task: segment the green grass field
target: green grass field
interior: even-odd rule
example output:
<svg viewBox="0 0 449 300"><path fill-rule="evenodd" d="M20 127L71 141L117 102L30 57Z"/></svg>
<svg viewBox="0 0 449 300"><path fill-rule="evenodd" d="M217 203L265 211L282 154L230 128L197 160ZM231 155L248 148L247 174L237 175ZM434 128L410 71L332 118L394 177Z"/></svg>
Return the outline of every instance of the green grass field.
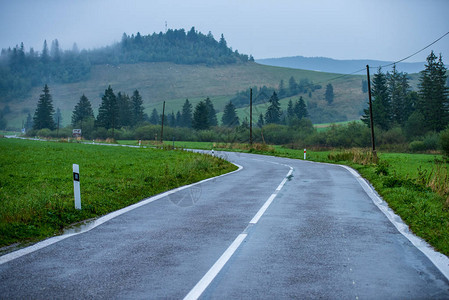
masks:
<svg viewBox="0 0 449 300"><path fill-rule="evenodd" d="M235 170L235 166L215 157L182 151L150 149L142 149L70 143L44 142L1 138L0 143L0 247L18 242L34 241L57 234L66 226L84 220L97 217L137 202L148 197L176 187ZM74 210L72 167L74 163L79 164L81 189L82 211Z"/></svg>

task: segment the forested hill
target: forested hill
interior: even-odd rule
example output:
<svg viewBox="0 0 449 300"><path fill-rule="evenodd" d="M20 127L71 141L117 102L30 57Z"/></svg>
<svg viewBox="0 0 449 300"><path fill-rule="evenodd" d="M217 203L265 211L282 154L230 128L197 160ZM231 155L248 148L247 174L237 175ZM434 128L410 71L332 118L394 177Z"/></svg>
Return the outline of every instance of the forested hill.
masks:
<svg viewBox="0 0 449 300"><path fill-rule="evenodd" d="M85 80L89 78L92 65L107 65L130 64L144 62L172 62L178 64L190 64L223 65L246 62L254 58L241 54L228 47L224 35L217 41L210 32L206 35L196 31L193 26L187 33L184 29L168 30L164 33L155 33L144 36L139 33L130 35L123 34L121 42L99 49L79 51L75 43L72 50L60 50L58 40L54 40L49 48L45 40L41 53L31 49L27 52L23 43L12 48L2 49L0 59L0 102L8 102L28 96L32 87L55 83L71 83Z"/></svg>

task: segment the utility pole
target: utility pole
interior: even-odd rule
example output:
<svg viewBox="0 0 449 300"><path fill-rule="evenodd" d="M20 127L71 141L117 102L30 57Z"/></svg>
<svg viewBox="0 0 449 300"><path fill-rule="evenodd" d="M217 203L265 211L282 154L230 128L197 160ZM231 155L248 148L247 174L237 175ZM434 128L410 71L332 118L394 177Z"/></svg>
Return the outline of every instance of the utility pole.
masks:
<svg viewBox="0 0 449 300"><path fill-rule="evenodd" d="M160 142L163 143L163 131L164 123L165 107L165 100L163 103L162 121L161 122L161 133Z"/></svg>
<svg viewBox="0 0 449 300"><path fill-rule="evenodd" d="M250 143L251 147L253 143L252 130L252 88L250 88Z"/></svg>
<svg viewBox="0 0 449 300"><path fill-rule="evenodd" d="M374 127L373 120L372 101L371 89L370 76L369 65L366 65L367 71L368 90L369 100L369 107L370 119L371 137L372 147L372 151L375 161L377 161L377 155L375 146L375 142Z"/></svg>

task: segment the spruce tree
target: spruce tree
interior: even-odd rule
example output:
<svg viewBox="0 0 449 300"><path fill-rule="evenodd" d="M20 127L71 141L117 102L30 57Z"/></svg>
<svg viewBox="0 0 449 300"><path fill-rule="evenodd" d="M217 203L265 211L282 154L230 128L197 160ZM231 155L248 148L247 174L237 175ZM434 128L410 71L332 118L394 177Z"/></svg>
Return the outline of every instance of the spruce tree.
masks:
<svg viewBox="0 0 449 300"><path fill-rule="evenodd" d="M266 124L274 123L278 124L280 123L281 111L279 100L277 96L276 92L273 92L272 96L270 97L269 102L270 103L265 114L265 120Z"/></svg>
<svg viewBox="0 0 449 300"><path fill-rule="evenodd" d="M224 113L222 117L222 122L223 126L232 127L238 126L239 124L239 119L236 113L236 109L232 102L231 101L225 106L224 111Z"/></svg>
<svg viewBox="0 0 449 300"><path fill-rule="evenodd" d="M391 117L393 124L403 125L408 118L409 115L406 108L407 102L407 96L409 88L407 74L397 71L396 67L394 64L392 73L387 73L388 87L388 91L390 96L391 102Z"/></svg>
<svg viewBox="0 0 449 300"><path fill-rule="evenodd" d="M386 75L382 71L380 67L375 75L374 75L372 87L372 103L373 117L374 125L379 127L384 130L388 130L391 125L391 106L390 97L388 92L387 79ZM364 115L361 120L370 127L370 120L369 109L364 109Z"/></svg>
<svg viewBox="0 0 449 300"><path fill-rule="evenodd" d="M295 113L292 100L290 99L288 103L287 112L288 119L292 120L291 119L295 116Z"/></svg>
<svg viewBox="0 0 449 300"><path fill-rule="evenodd" d="M112 89L110 85L107 90L106 89L101 102L96 122L96 127L103 127L107 129L114 128L119 128L119 111L118 105L117 98Z"/></svg>
<svg viewBox="0 0 449 300"><path fill-rule="evenodd" d="M49 91L47 84L46 83L43 90L43 94L40 95L35 113L33 119L33 129L37 130L47 128L51 130L55 130L55 125L53 117L54 111L52 101L52 97Z"/></svg>
<svg viewBox="0 0 449 300"><path fill-rule="evenodd" d="M262 113L260 113L257 123L257 127L261 128L263 127L265 123L264 121L264 117Z"/></svg>
<svg viewBox="0 0 449 300"><path fill-rule="evenodd" d="M209 97L207 97L205 101L205 103L208 109L208 120L209 126L217 126L218 124L218 122L215 109L214 108L213 104Z"/></svg>
<svg viewBox="0 0 449 300"><path fill-rule="evenodd" d="M201 101L196 105L195 110L193 115L192 126L195 130L204 130L209 129L210 126L209 121L209 113L208 108L205 102Z"/></svg>
<svg viewBox="0 0 449 300"><path fill-rule="evenodd" d="M309 116L309 114L304 100L302 96L301 96L297 102L295 103L294 110L294 115L300 120Z"/></svg>
<svg viewBox="0 0 449 300"><path fill-rule="evenodd" d="M131 126L132 124L132 119L133 113L131 101L129 97L129 96L124 93L119 92L117 95L117 99L119 118L119 127L127 126Z"/></svg>
<svg viewBox="0 0 449 300"><path fill-rule="evenodd" d="M183 106L181 116L181 122L180 126L183 127L191 128L192 126L192 106L188 99L187 98Z"/></svg>
<svg viewBox="0 0 449 300"><path fill-rule="evenodd" d="M433 51L427 58L427 63L425 66L425 70L421 71L420 75L419 90L419 98L417 108L424 118L426 125L426 129L438 132L445 129L449 121L449 105L448 88L446 84L447 77L446 72L447 70L442 61L441 54L439 57L438 62L436 56Z"/></svg>
<svg viewBox="0 0 449 300"><path fill-rule="evenodd" d="M132 114L131 125L134 126L143 123L145 119L145 115L143 105L143 101L141 95L140 95L138 90L136 89L133 93L132 97L131 98L131 106Z"/></svg>
<svg viewBox="0 0 449 300"><path fill-rule="evenodd" d="M87 97L83 94L80 98L79 102L76 105L72 114L72 126L76 127L80 125L79 123L80 123L88 119L93 119L94 115L92 107L90 102Z"/></svg>
<svg viewBox="0 0 449 300"><path fill-rule="evenodd" d="M154 108L150 117L149 122L154 125L156 125L160 123L160 117L157 110L155 109L157 108Z"/></svg>

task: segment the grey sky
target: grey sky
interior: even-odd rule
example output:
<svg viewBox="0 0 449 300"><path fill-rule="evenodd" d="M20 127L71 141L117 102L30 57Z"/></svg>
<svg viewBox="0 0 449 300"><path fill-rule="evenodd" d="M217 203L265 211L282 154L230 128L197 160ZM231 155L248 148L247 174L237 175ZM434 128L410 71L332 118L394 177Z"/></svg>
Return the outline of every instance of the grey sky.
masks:
<svg viewBox="0 0 449 300"><path fill-rule="evenodd" d="M223 32L229 46L241 53L252 54L256 59L291 56L321 56L339 59L361 59L398 60L420 49L445 33L449 31L449 0L443 0L279 0L271 1L221 0L208 1L198 0L157 0L153 1L137 0L0 0L0 48L6 48L24 42L26 49L31 47L40 52L45 38L49 44L57 38L63 49L70 49L75 41L80 49L105 46L120 39L123 32L130 34L139 32L144 35L165 30L165 21L171 29L183 28L187 30L194 26L197 30L207 34L210 30L217 40ZM431 49L443 54L444 63L449 63L449 35L432 47L407 61L424 61Z"/></svg>

